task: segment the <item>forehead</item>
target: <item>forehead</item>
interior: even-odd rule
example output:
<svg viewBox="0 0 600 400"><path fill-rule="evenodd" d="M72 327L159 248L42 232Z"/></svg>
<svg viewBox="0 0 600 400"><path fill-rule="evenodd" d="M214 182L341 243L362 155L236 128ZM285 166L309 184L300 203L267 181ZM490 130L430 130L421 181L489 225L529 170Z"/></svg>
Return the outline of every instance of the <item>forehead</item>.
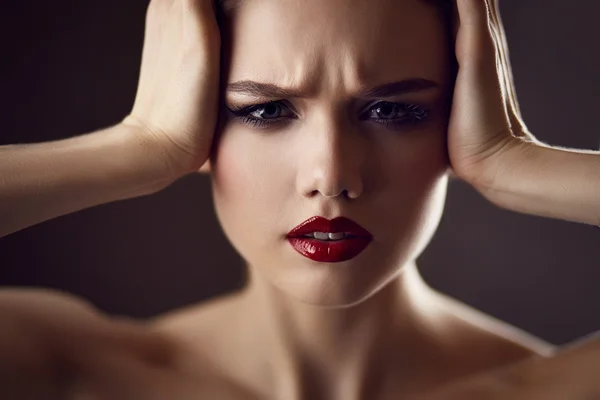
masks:
<svg viewBox="0 0 600 400"><path fill-rule="evenodd" d="M350 87L386 82L408 77L419 77L443 83L447 69L447 39L443 24L435 8L421 0L243 0L228 15L228 32L224 38L224 45L229 48L229 82L248 79L316 90L343 85Z"/></svg>

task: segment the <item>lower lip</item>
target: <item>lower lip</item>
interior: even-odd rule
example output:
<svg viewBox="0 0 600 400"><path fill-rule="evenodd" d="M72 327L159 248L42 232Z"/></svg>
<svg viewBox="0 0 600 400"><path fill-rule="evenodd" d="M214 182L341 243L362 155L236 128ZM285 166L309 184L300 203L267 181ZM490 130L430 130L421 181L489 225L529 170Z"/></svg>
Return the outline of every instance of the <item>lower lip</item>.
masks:
<svg viewBox="0 0 600 400"><path fill-rule="evenodd" d="M321 262L329 262L329 263L346 261L355 257L363 251L371 242L371 238L352 238L335 241L323 241L316 239L297 237L299 238L287 238L294 249L302 255L314 261Z"/></svg>

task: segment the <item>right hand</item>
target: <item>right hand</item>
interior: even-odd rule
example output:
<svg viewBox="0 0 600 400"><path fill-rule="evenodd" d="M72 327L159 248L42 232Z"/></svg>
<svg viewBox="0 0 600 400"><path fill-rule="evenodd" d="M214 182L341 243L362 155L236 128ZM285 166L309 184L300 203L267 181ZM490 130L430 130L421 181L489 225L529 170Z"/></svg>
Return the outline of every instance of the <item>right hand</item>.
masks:
<svg viewBox="0 0 600 400"><path fill-rule="evenodd" d="M131 112L121 123L133 127L144 136L144 140L150 140L161 147L161 152L168 158L166 162L175 178L197 170L208 160L218 116L219 69L221 40L212 0L151 0L147 12L144 44L139 82L135 102Z"/></svg>

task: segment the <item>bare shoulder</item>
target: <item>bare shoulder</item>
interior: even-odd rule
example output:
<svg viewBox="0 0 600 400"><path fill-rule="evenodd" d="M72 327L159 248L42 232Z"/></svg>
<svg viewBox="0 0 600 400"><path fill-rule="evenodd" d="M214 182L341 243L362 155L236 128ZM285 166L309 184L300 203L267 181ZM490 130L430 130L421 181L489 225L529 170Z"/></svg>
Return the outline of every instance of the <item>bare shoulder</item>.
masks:
<svg viewBox="0 0 600 400"><path fill-rule="evenodd" d="M169 354L163 338L144 329L142 325L132 320L114 319L100 311L87 301L73 295L56 290L37 288L12 288L0 290L0 323L3 327L0 334L0 369L3 373L1 380L4 388L9 384L11 392L18 398L62 398L65 393L84 379L84 375L98 374L118 360L144 359L161 361Z"/></svg>
<svg viewBox="0 0 600 400"><path fill-rule="evenodd" d="M132 319L120 318L113 318L99 310L88 301L75 295L53 289L39 288L12 288L0 290L0 316L5 319L18 324L28 331L36 335L37 342L51 344L53 348L61 347L63 342L68 341L68 348L76 350L80 350L77 344L81 341L111 339L125 339L129 337L135 339L152 336L145 332L143 325Z"/></svg>
<svg viewBox="0 0 600 400"><path fill-rule="evenodd" d="M247 347L240 333L244 326L244 313L243 300L239 293L233 292L199 303L175 310L146 321L147 328L176 344L176 369L180 374L195 377L196 381L202 382L201 387L196 389L207 398L232 399L243 399L247 400L261 398L244 383L243 373L239 376L244 351Z"/></svg>
<svg viewBox="0 0 600 400"><path fill-rule="evenodd" d="M448 297L447 304L454 318L454 325L460 334L461 349L471 349L474 354L480 354L482 358L492 359L492 366L499 366L505 364L509 364L533 357L552 357L558 351L558 347L526 331L459 301Z"/></svg>
<svg viewBox="0 0 600 400"><path fill-rule="evenodd" d="M76 296L57 290L45 288L22 288L17 287L13 288L5 288L0 290L0 310L3 312L16 312L26 317L36 315L44 315L45 311L60 312L66 309L71 311L88 312L95 309L90 303Z"/></svg>
<svg viewBox="0 0 600 400"><path fill-rule="evenodd" d="M232 308L229 301L213 301L189 308L197 311L189 313L185 308L151 320L115 318L105 314L87 301L71 294L53 290L16 288L0 290L0 382L6 398L51 399L109 398L114 400L138 398L147 400L171 398L192 398L249 399L254 397L211 365L214 359L201 351L215 345L218 334L209 335L210 332L223 332L213 328L218 319L221 327ZM198 334L200 346L193 345L194 333Z"/></svg>
<svg viewBox="0 0 600 400"><path fill-rule="evenodd" d="M234 292L214 298L209 301L183 308L160 316L149 321L149 329L171 339L187 350L181 359L187 367L193 369L210 367L228 374L228 379L236 380L235 373L242 362L241 355L247 353L247 340L252 330L248 325L248 313L242 296L238 293ZM232 354L238 354L241 356L232 358ZM195 365L198 362L202 362L204 366ZM239 333L246 332L245 336Z"/></svg>
<svg viewBox="0 0 600 400"><path fill-rule="evenodd" d="M148 328L167 337L171 338L185 346L190 345L197 351L197 355L215 361L220 359L219 353L221 349L225 350L233 344L239 336L239 328L233 325L240 322L243 312L240 306L240 297L238 293L229 293L206 302L175 310L147 321Z"/></svg>
<svg viewBox="0 0 600 400"><path fill-rule="evenodd" d="M189 306L173 310L146 321L148 325L153 327L158 330L169 330L172 328L182 328L189 327L190 323L197 329L214 326L215 322L231 318L233 314L238 312L241 299L240 293L236 292L231 292L204 302L193 304Z"/></svg>
<svg viewBox="0 0 600 400"><path fill-rule="evenodd" d="M89 302L70 294L56 290L41 288L12 288L0 290L0 317L3 323L12 327L14 334L19 333L20 338L27 339L36 344L36 348L43 353L47 350L54 349L68 336L68 332L82 330L93 330L97 326L106 325L106 319ZM13 339L19 339L16 335Z"/></svg>
<svg viewBox="0 0 600 400"><path fill-rule="evenodd" d="M0 384L3 388L3 393L9 398L61 398L61 389L59 384L60 378L55 372L59 370L56 360L55 353L56 342L50 336L59 336L55 333L48 336L48 332L58 332L61 321L68 318L56 318L54 314L69 314L71 310L76 309L78 313L89 307L70 300L67 295L61 295L54 291L30 289L2 289L0 293L0 358Z"/></svg>

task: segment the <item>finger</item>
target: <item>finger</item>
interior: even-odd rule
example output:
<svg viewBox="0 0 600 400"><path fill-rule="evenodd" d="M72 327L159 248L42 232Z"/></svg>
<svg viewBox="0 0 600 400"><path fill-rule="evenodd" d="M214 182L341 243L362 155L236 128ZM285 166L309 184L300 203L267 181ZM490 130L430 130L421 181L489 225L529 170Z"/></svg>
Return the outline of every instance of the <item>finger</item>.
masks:
<svg viewBox="0 0 600 400"><path fill-rule="evenodd" d="M512 72L509 64L507 66L507 47L504 39L502 27L499 21L499 17L498 2L494 0L486 0L488 6L490 22L490 33L495 43L497 51L497 67L502 86L502 90L504 101L511 127L514 130L519 130L520 121L519 120L519 112L515 105L516 100L514 94L512 82Z"/></svg>
<svg viewBox="0 0 600 400"><path fill-rule="evenodd" d="M513 134L518 137L532 139L533 137L525 125L519 105L516 90L514 83L514 78L510 61L508 45L499 7L499 0L488 0L488 5L490 12L491 31L493 35L498 51L499 63L499 67L502 73L502 78L504 83L505 99L508 116Z"/></svg>
<svg viewBox="0 0 600 400"><path fill-rule="evenodd" d="M500 57L502 58L505 75L509 89L514 89L513 80L512 68L510 68L509 55L509 48L506 39L506 35L502 21L499 6L499 1L495 0L488 0L489 2L490 17L496 42ZM520 113L517 100L513 90L510 90L511 94L510 99L519 115Z"/></svg>
<svg viewBox="0 0 600 400"><path fill-rule="evenodd" d="M182 22L187 25L184 29L192 44L197 43L208 43L214 46L220 46L220 34L216 18L214 0L177 0L183 12Z"/></svg>
<svg viewBox="0 0 600 400"><path fill-rule="evenodd" d="M512 118L520 119L521 115L514 87L514 80L509 60L509 52L506 40L506 36L502 22L499 7L499 2L496 0L488 0L488 5L490 12L491 31L497 47L499 60L506 92L506 97L513 115L508 115Z"/></svg>
<svg viewBox="0 0 600 400"><path fill-rule="evenodd" d="M486 63L490 66L495 59L496 53L495 44L490 33L489 25L489 11L487 5L486 0L456 0L456 5L458 24L457 40L458 42L457 57L462 64L466 64L471 62Z"/></svg>
<svg viewBox="0 0 600 400"><path fill-rule="evenodd" d="M465 111L472 117L473 126L479 126L498 134L505 134L509 128L506 106L502 91L502 85L498 70L498 54L493 36L490 28L489 11L485 0L457 0L457 6L459 22L459 31L457 35L456 50L456 55L459 66L459 72L457 78L457 87L464 88L455 92L455 101L464 106L468 105L469 109ZM471 132L475 134L482 134L482 132Z"/></svg>

